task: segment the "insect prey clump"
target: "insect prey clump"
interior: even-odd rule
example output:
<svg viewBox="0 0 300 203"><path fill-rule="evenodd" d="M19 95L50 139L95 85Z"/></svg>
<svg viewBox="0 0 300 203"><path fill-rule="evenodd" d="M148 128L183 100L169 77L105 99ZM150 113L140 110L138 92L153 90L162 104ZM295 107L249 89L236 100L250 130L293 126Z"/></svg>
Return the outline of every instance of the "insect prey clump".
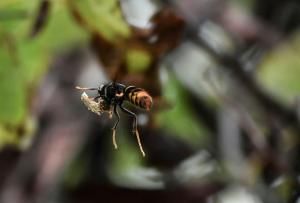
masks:
<svg viewBox="0 0 300 203"><path fill-rule="evenodd" d="M107 105L105 101L102 99L101 98L96 101L92 98L89 98L87 94L84 91L81 95L81 100L88 109L89 110L94 113L98 115L101 115L103 113L108 113L110 118L112 118L113 111L112 110L111 106Z"/></svg>

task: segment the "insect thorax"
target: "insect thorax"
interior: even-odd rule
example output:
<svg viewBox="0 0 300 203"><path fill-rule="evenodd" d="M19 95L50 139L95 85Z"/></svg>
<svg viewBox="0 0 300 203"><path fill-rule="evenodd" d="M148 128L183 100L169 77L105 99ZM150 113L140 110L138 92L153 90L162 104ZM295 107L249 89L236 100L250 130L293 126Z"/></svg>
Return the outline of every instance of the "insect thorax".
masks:
<svg viewBox="0 0 300 203"><path fill-rule="evenodd" d="M109 83L100 87L98 92L101 98L105 100L107 103L111 104L118 99L121 99L116 95L123 93L126 86L122 84L118 83Z"/></svg>

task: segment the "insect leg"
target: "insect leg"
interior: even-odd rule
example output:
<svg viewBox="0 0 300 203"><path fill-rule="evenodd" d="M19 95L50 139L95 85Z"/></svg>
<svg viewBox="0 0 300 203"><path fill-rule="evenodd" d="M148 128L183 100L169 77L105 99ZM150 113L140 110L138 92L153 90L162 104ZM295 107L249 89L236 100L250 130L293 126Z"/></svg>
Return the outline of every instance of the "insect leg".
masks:
<svg viewBox="0 0 300 203"><path fill-rule="evenodd" d="M137 129L137 119L136 114L127 109L121 105L120 106L121 110L132 117L133 117L134 121L133 122L133 131L134 133Z"/></svg>
<svg viewBox="0 0 300 203"><path fill-rule="evenodd" d="M117 117L117 120L112 129L113 131L113 132L112 138L114 147L116 150L118 147L116 142L116 138L115 133L116 135L116 129L118 125L120 118L119 114L117 110L117 105L114 105L114 113Z"/></svg>
<svg viewBox="0 0 300 203"><path fill-rule="evenodd" d="M124 106L120 105L121 110L127 114L128 114L133 117L134 121L133 122L133 132L136 136L137 141L141 152L144 157L145 155L145 153L142 146L140 139L139 134L137 127L137 118L136 114L123 107Z"/></svg>

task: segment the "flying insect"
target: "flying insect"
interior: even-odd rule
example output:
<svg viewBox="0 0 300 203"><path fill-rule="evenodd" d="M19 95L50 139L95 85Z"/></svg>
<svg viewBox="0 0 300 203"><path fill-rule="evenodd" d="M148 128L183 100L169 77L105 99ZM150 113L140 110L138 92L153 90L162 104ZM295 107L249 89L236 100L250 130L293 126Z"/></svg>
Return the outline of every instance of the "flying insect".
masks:
<svg viewBox="0 0 300 203"><path fill-rule="evenodd" d="M88 88L76 87L77 89L82 90L93 90L98 92L97 96L90 101L85 93L82 94L82 100L89 109L95 113L100 114L107 111L111 115L116 114L117 120L112 129L113 133L112 135L113 143L116 150L118 148L115 137L118 124L119 124L120 116L117 109L119 107L123 112L127 114L133 118L133 125L132 130L135 135L141 152L144 157L145 153L142 146L140 139L139 133L137 127L137 118L136 114L124 107L124 100L136 106L148 111L151 109L153 102L152 98L149 93L147 93L144 89L133 86L127 86L123 84L114 82L110 82L110 83L102 85L97 88Z"/></svg>

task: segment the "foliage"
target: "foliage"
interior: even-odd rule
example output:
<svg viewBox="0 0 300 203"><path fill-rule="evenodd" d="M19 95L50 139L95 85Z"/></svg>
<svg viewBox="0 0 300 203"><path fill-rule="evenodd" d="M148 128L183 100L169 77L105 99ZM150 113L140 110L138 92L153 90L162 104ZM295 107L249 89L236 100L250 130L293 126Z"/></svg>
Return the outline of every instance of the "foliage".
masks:
<svg viewBox="0 0 300 203"><path fill-rule="evenodd" d="M274 95L278 97L285 102L291 104L295 103L295 97L299 96L300 88L300 82L299 78L300 72L300 62L298 54L300 50L300 40L299 35L296 34L293 38L288 41L284 42L274 50L270 53L267 56L261 65L261 69L259 72L260 79L263 85L265 85Z"/></svg>
<svg viewBox="0 0 300 203"><path fill-rule="evenodd" d="M0 71L0 92L4 95L0 101L0 125L3 132L3 136L2 143L15 144L20 143L18 139L24 135L18 135L16 128L25 128L27 120L30 116L30 107L32 104L33 96L36 91L42 77L49 66L49 62L56 50L60 49L75 42L84 41L85 36L68 14L66 8L61 5L55 5L49 24L40 36L34 39L29 39L29 33L33 22L36 5L32 0L30 4L24 1L2 1L0 12L12 13L20 11L24 11L29 15L25 18L17 19L10 19L8 14L7 19L0 20L0 39L1 43L0 56L1 60ZM58 30L65 30L60 34L56 34Z"/></svg>

